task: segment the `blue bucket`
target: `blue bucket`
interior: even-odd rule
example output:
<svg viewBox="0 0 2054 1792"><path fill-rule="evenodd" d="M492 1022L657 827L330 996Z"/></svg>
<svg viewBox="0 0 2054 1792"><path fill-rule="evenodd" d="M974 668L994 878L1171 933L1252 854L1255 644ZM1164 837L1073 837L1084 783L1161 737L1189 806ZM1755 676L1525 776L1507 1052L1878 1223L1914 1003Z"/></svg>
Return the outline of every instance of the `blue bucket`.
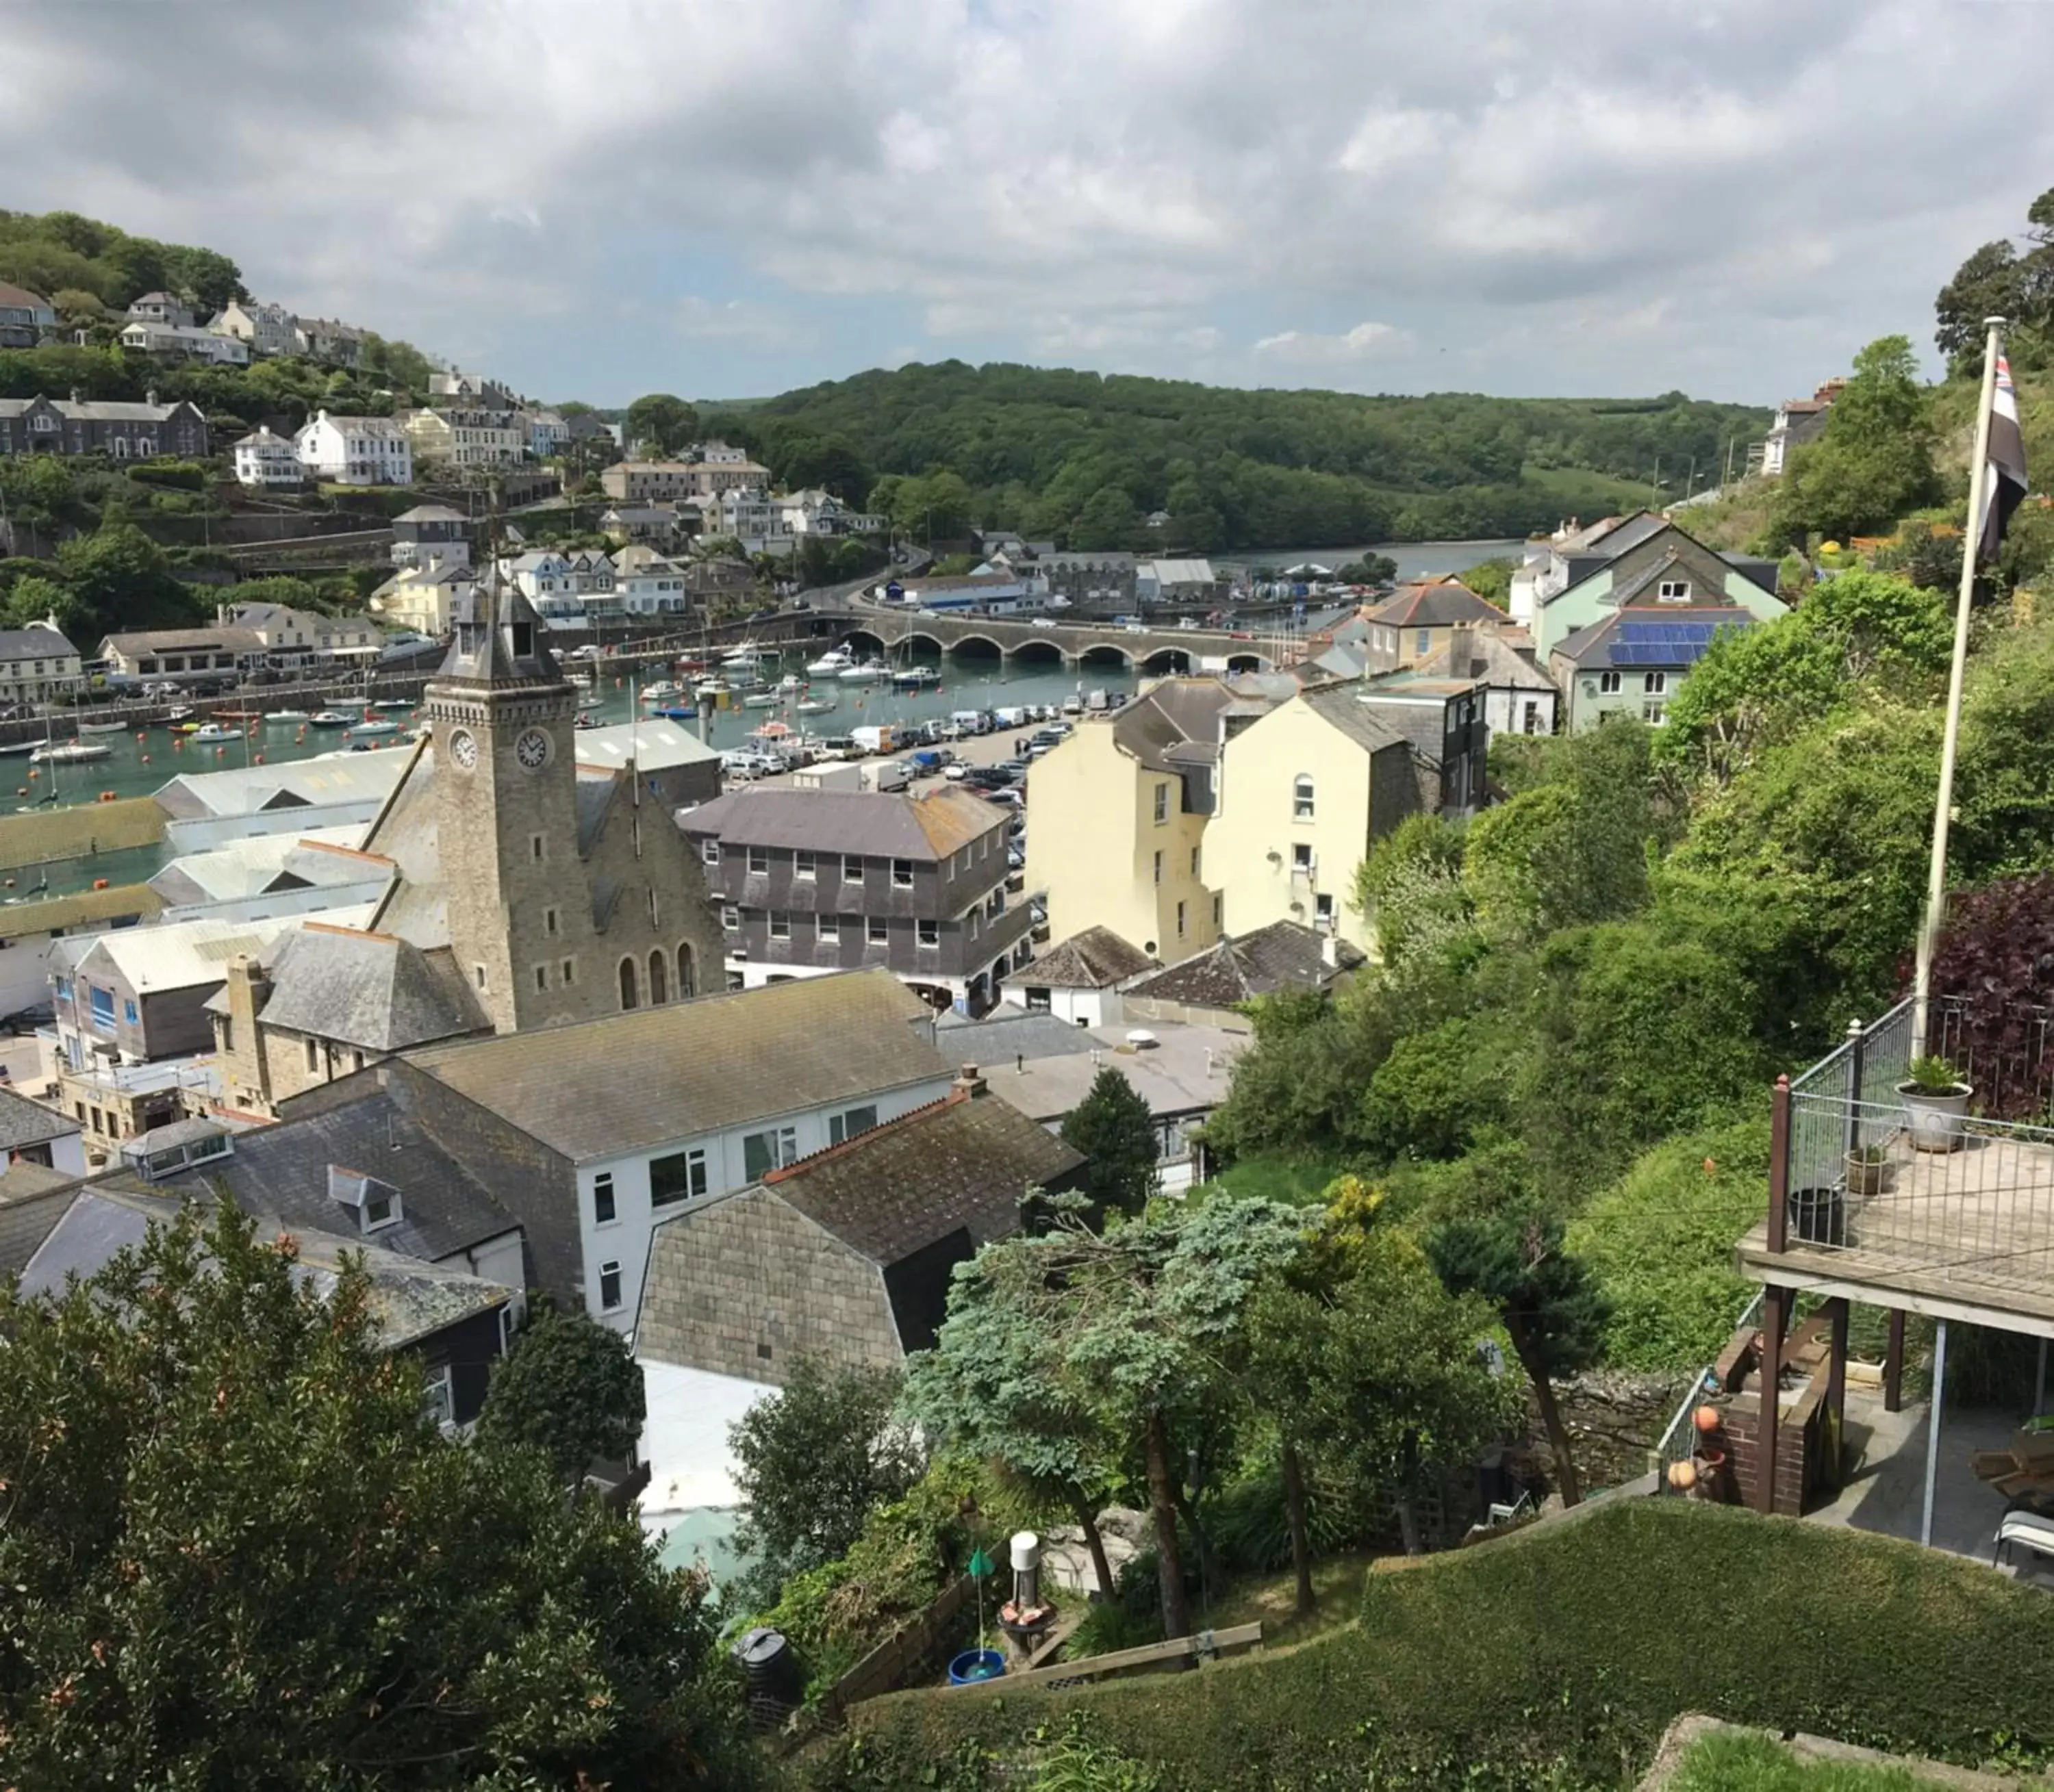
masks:
<svg viewBox="0 0 2054 1792"><path fill-rule="evenodd" d="M950 1661L948 1669L948 1683L953 1686L978 1684L1002 1676L1005 1672L1005 1660L999 1651L987 1649L974 1649L960 1653Z"/></svg>

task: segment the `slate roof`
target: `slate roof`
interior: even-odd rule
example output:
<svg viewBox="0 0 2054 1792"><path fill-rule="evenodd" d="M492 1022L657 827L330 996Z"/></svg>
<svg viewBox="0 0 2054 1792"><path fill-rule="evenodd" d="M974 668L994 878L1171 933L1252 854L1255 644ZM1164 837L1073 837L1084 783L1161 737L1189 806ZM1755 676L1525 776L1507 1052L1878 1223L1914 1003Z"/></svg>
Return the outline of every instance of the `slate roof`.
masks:
<svg viewBox="0 0 2054 1792"><path fill-rule="evenodd" d="M1222 941L1211 949L1128 984L1126 992L1131 996L1222 1008L1287 988L1324 989L1340 975L1365 962L1365 956L1346 941L1335 941L1336 963L1328 965L1324 955L1324 937L1310 927L1281 920L1245 935Z"/></svg>
<svg viewBox="0 0 2054 1792"><path fill-rule="evenodd" d="M48 300L30 290L6 281L0 281L0 307L44 311L53 311Z"/></svg>
<svg viewBox="0 0 2054 1792"><path fill-rule="evenodd" d="M1422 681L1450 678L1479 682L1493 689L1510 688L1554 691L1554 682L1518 649L1517 643L1524 642L1530 650L1531 638L1522 632L1509 639L1505 631L1484 630L1471 633L1467 664L1458 668L1452 664L1454 642L1403 670L1382 675L1372 682L1378 689L1407 689Z"/></svg>
<svg viewBox="0 0 2054 1792"><path fill-rule="evenodd" d="M96 924L136 918L148 921L159 914L163 904L157 892L146 885L133 884L0 906L0 944L53 933L71 933Z"/></svg>
<svg viewBox="0 0 2054 1792"><path fill-rule="evenodd" d="M880 969L829 974L473 1042L430 1047L411 1056L408 1062L574 1161L624 1154L680 1138L946 1075L949 1067L927 1039L931 1010L888 972Z"/></svg>
<svg viewBox="0 0 2054 1792"><path fill-rule="evenodd" d="M31 627L22 629L0 630L0 662L77 656L78 650L60 633L47 628Z"/></svg>
<svg viewBox="0 0 2054 1792"><path fill-rule="evenodd" d="M1568 635L1555 646L1552 655L1584 669L1623 668L1627 662L1613 659L1613 648L1619 644L1622 624L1662 621L1703 623L1743 628L1754 626L1758 619L1742 606L1697 606L1656 611L1646 607L1615 611ZM1643 671L1692 666L1702 655L1705 643L1701 640L1678 645L1674 658L1655 662L1647 658L1647 646L1636 643L1632 655L1632 670Z"/></svg>
<svg viewBox="0 0 2054 1792"><path fill-rule="evenodd" d="M1371 753L1393 745L1405 745L1408 736L1381 717L1376 709L1363 700L1363 686L1356 684L1344 684L1308 689L1301 693L1300 701L1356 745ZM1435 718L1435 747L1438 747L1439 721Z"/></svg>
<svg viewBox="0 0 2054 1792"><path fill-rule="evenodd" d="M141 995L218 984L226 977L227 962L241 954L261 955L278 936L301 925L298 918L271 918L246 922L202 916L190 921L114 930L97 936L78 963L103 953L131 990ZM360 905L353 911L333 911L360 917L367 912Z"/></svg>
<svg viewBox="0 0 2054 1792"><path fill-rule="evenodd" d="M1151 687L1144 694L1119 708L1109 724L1119 745L1151 770L1178 772L1184 768L1170 756L1173 747L1216 744L1219 712L1233 700L1233 694L1222 680L1168 678Z"/></svg>
<svg viewBox="0 0 2054 1792"><path fill-rule="evenodd" d="M1104 988L1151 968L1155 961L1109 929L1095 925L1054 945L1034 959L1030 973L1018 973L1016 980L1048 988Z"/></svg>
<svg viewBox="0 0 2054 1792"><path fill-rule="evenodd" d="M64 1177L54 1185L46 1179L61 1174L32 1164L12 1166L0 1179L0 1277L19 1274L27 1265L70 1204L75 1189L75 1178Z"/></svg>
<svg viewBox="0 0 2054 1792"><path fill-rule="evenodd" d="M1090 1030L1043 1011L1023 1009L1009 1000L976 1020L952 1011L937 1018L937 1044L953 1060L975 1063L1002 1081L1006 1067L1020 1060L1089 1052L1103 1043Z"/></svg>
<svg viewBox="0 0 2054 1792"><path fill-rule="evenodd" d="M265 1025L368 1050L388 1054L481 1031L490 1026L446 948L427 951L390 935L349 929L311 920L282 940L266 968L273 987L261 1016ZM225 1008L225 990L207 1005Z"/></svg>
<svg viewBox="0 0 2054 1792"><path fill-rule="evenodd" d="M945 786L929 796L762 786L738 789L685 813L679 825L695 839L716 835L726 847L759 846L937 863L976 839L1008 826L1009 812L965 792Z"/></svg>
<svg viewBox="0 0 2054 1792"><path fill-rule="evenodd" d="M81 1126L77 1119L30 1099L9 1088L0 1087L0 1153L81 1133Z"/></svg>
<svg viewBox="0 0 2054 1792"><path fill-rule="evenodd" d="M379 800L388 796L410 761L409 754L386 752L358 753L342 752L287 764L229 768L213 772L185 773L171 780L155 793L156 804L173 819L247 815L286 808L317 808Z"/></svg>
<svg viewBox="0 0 2054 1792"><path fill-rule="evenodd" d="M463 513L446 505L429 503L412 507L393 519L395 522L415 523L432 522L440 523L449 522L464 523L470 521Z"/></svg>
<svg viewBox="0 0 2054 1792"><path fill-rule="evenodd" d="M1505 613L1451 577L1410 584L1369 612L1371 620L1381 624L1401 627L1442 627L1467 623L1487 625L1502 622Z"/></svg>
<svg viewBox="0 0 2054 1792"><path fill-rule="evenodd" d="M999 1097L956 1090L946 1098L765 1176L761 1185L870 1260L887 1269L964 1228L978 1245L1018 1230L1020 1200L1029 1187L1050 1188L1072 1180L1086 1161L1081 1154Z"/></svg>
<svg viewBox="0 0 2054 1792"><path fill-rule="evenodd" d="M103 653L117 653L127 657L159 652L204 650L219 653L257 654L266 651L266 644L255 629L235 627L218 627L115 633L104 638Z"/></svg>

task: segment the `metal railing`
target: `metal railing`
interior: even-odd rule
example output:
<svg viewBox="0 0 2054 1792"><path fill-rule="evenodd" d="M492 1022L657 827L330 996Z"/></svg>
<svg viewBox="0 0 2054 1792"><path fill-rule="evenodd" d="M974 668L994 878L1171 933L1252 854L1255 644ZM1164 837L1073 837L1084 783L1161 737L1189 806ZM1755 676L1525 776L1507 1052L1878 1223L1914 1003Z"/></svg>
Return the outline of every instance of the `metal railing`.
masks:
<svg viewBox="0 0 2054 1792"><path fill-rule="evenodd" d="M1651 1453L1651 1466L1657 1476L1657 1492L1667 1490L1668 1471L1674 1464L1693 1456L1696 1445L1694 1410L1719 1389L1716 1368L1708 1364L1698 1373L1662 1436ZM1762 1294L1758 1290L1733 1322L1737 1331L1753 1324L1762 1305Z"/></svg>

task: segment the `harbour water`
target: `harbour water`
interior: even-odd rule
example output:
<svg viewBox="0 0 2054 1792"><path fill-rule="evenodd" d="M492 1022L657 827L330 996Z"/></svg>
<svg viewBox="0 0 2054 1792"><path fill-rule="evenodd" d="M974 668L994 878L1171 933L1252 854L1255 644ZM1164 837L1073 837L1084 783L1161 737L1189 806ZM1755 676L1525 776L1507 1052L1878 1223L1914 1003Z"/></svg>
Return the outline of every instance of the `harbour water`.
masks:
<svg viewBox="0 0 2054 1792"><path fill-rule="evenodd" d="M1432 578L1461 572L1485 560L1495 558L1523 559L1527 544L1521 539L1379 543L1352 546L1281 549L1213 556L1215 565L1281 570L1305 562L1336 568L1371 553L1386 555L1396 562L1400 581Z"/></svg>

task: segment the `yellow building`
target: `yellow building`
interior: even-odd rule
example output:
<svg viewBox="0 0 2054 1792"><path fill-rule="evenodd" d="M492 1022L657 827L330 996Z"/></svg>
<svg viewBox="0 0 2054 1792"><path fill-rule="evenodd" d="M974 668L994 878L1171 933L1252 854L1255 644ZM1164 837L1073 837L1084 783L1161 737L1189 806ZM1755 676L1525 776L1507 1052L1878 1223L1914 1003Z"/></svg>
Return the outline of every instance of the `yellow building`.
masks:
<svg viewBox="0 0 2054 1792"><path fill-rule="evenodd" d="M1206 878L1206 830L1213 810L1224 713L1234 700L1223 683L1213 678L1163 680L1108 718L1083 720L1070 737L1033 766L1030 774L1026 887L1046 894L1049 937L1060 941L1096 926L1107 929L1164 963L1174 963L1211 946L1221 935L1219 899Z"/></svg>
<svg viewBox="0 0 2054 1792"><path fill-rule="evenodd" d="M1371 843L1422 807L1420 781L1411 743L1360 700L1361 685L1336 684L1301 692L1233 735L1222 753L1215 812L1207 829L1204 856L1222 898L1219 925L1238 937L1281 921L1332 929L1365 952L1375 950L1371 930L1352 905L1355 877Z"/></svg>

